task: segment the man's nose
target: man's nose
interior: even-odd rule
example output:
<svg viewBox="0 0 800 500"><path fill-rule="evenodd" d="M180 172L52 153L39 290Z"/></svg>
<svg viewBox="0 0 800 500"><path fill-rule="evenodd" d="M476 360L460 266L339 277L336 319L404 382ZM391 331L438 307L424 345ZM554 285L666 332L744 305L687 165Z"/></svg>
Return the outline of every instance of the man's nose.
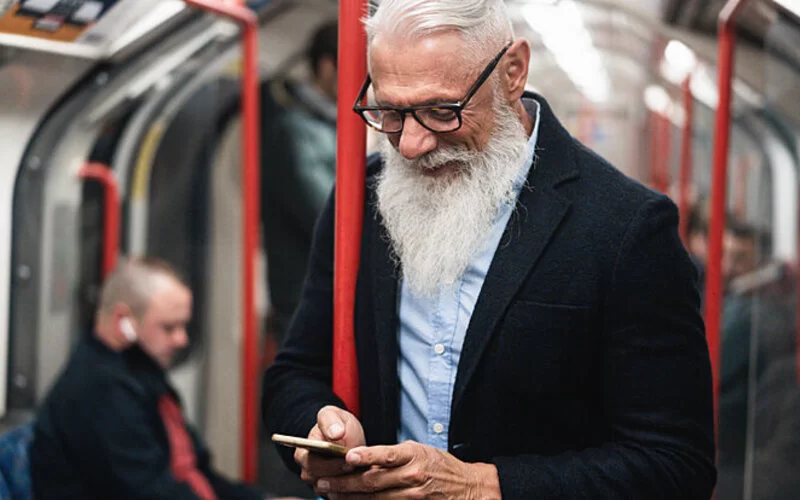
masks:
<svg viewBox="0 0 800 500"><path fill-rule="evenodd" d="M409 113L405 118L404 126L400 136L398 148L399 152L408 160L413 160L421 156L434 150L437 146L437 142L436 134L428 130L424 127Z"/></svg>
<svg viewBox="0 0 800 500"><path fill-rule="evenodd" d="M182 348L187 346L189 342L188 334L186 329L182 328L175 334L174 341L177 348Z"/></svg>

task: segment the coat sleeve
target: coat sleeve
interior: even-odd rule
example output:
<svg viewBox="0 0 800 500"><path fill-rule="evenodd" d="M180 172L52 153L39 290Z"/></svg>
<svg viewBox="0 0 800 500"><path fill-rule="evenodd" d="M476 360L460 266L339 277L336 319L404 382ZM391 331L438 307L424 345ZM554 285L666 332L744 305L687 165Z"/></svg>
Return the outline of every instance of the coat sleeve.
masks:
<svg viewBox="0 0 800 500"><path fill-rule="evenodd" d="M344 406L343 402L332 392L332 352L333 286L334 196L331 195L316 227L306 279L303 289L300 303L288 330L286 339L273 364L266 372L263 378L262 411L263 420L269 434L276 433L305 437L316 423L316 415L321 408L327 405ZM290 448L278 447L279 453L290 469L300 472L292 458L293 452Z"/></svg>
<svg viewBox="0 0 800 500"><path fill-rule="evenodd" d="M563 453L555 456L494 457L493 462L497 467L504 498L676 498L709 499L716 481L711 370L703 323L699 313L699 295L696 285L696 272L677 235L677 209L666 198L660 197L646 202L629 224L613 269L610 287L604 299L603 342L603 364L605 415L612 427L612 440L601 447Z"/></svg>

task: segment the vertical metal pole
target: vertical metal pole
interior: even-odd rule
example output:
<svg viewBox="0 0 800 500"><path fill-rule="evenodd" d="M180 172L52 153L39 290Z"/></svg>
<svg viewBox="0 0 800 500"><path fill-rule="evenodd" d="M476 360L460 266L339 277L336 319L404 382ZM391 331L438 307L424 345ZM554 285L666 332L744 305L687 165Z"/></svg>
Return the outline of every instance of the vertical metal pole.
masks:
<svg viewBox="0 0 800 500"><path fill-rule="evenodd" d="M685 117L682 130L681 149L681 162L679 174L679 189L678 200L680 217L679 221L679 233L684 244L688 246L688 225L690 213L690 195L689 190L692 182L693 174L693 119L694 99L691 89L691 74L689 74L684 81L682 85L684 112Z"/></svg>
<svg viewBox="0 0 800 500"><path fill-rule="evenodd" d="M99 163L88 163L79 170L80 178L92 179L98 181L103 185L104 193L104 229L102 267L102 276L104 280L115 268L119 253L120 223L120 209L118 185L116 178L112 170L106 165Z"/></svg>
<svg viewBox="0 0 800 500"><path fill-rule="evenodd" d="M667 116L659 115L660 132L659 142L661 151L659 156L658 169L656 179L656 189L663 193L668 194L671 177L670 169L672 144L671 138L672 136L672 122Z"/></svg>
<svg viewBox="0 0 800 500"><path fill-rule="evenodd" d="M359 415L359 380L354 333L354 316L356 285L359 264L364 203L366 153L366 136L364 122L350 109L356 99L366 73L366 36L361 20L368 12L368 0L339 0L338 107L337 136L337 154L334 271L334 326L333 361L333 389L353 414Z"/></svg>
<svg viewBox="0 0 800 500"><path fill-rule="evenodd" d="M246 482L255 482L257 475L258 447L259 438L258 427L258 396L259 380L258 365L259 341L256 305L256 260L259 247L260 222L260 106L258 58L258 25L245 24L243 50L242 98L243 114L243 142L242 146L244 151L243 182L244 233L243 238L243 306L244 335L242 353L244 359L242 376L243 382L243 477Z"/></svg>
<svg viewBox="0 0 800 500"><path fill-rule="evenodd" d="M734 66L735 32L735 16L747 0L729 0L720 12L718 29L719 39L718 72L719 102L716 110L713 164L711 191L711 213L709 227L708 257L705 298L705 319L707 340L710 354L714 386L714 400L715 414L718 422L719 381L721 350L720 336L722 301L722 278L723 236L725 228L728 155L731 118L730 114L732 81Z"/></svg>
<svg viewBox="0 0 800 500"><path fill-rule="evenodd" d="M258 57L258 19L252 10L236 1L204 0L184 0L188 5L229 18L238 22L243 29L242 106L243 125L242 146L243 153L242 176L243 241L242 258L242 312L243 316L242 373L241 444L243 479L248 482L254 482L257 474L258 429L257 422L258 392L258 340L255 301L256 278L255 261L259 246L260 162L260 106Z"/></svg>

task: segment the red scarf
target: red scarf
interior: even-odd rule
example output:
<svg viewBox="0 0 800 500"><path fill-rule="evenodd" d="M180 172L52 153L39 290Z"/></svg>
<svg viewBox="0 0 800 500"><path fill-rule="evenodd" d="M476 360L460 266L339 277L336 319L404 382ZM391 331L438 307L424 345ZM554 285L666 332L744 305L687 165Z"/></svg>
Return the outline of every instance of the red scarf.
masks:
<svg viewBox="0 0 800 500"><path fill-rule="evenodd" d="M199 497L204 500L216 500L217 498L207 479L197 468L193 444L185 425L181 410L174 398L166 393L159 401L158 408L166 430L170 446L170 467L175 478L181 482L186 482Z"/></svg>

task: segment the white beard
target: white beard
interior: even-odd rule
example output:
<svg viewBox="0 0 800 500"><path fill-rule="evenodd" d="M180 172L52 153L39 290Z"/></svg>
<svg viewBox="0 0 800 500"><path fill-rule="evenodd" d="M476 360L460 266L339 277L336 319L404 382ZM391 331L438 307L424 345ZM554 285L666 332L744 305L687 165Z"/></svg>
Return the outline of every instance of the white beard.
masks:
<svg viewBox="0 0 800 500"><path fill-rule="evenodd" d="M385 165L377 184L378 207L391 241L392 247L401 265L403 278L413 294L425 297L433 296L455 284L461 277L472 258L485 244L501 205L514 199L514 183L526 164L528 138L519 116L510 105L498 96L494 102L495 124L490 140L483 151L471 151L462 146L445 146L414 160L407 160L393 147L386 137L381 138L381 151ZM424 168L434 168L449 162L457 162L459 171L438 177L425 176L421 173Z"/></svg>

